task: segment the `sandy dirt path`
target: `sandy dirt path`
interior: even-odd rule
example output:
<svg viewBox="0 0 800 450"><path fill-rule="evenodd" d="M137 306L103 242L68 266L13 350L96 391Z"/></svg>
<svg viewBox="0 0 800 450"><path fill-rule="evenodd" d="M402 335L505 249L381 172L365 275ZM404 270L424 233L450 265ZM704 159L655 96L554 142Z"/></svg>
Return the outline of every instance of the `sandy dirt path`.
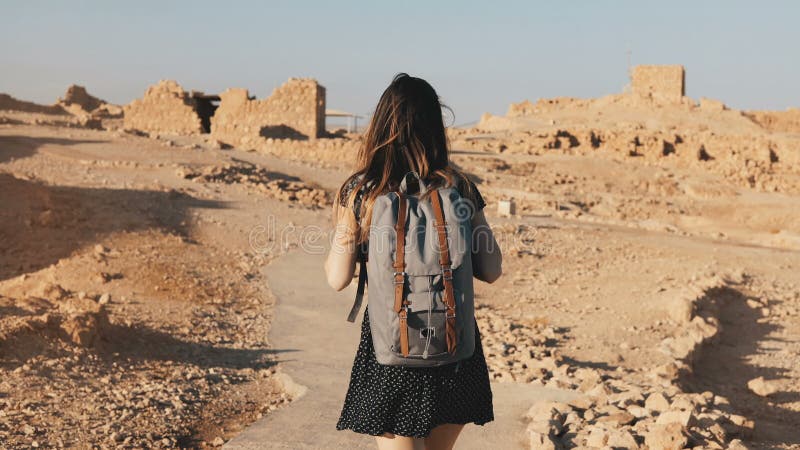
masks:
<svg viewBox="0 0 800 450"><path fill-rule="evenodd" d="M278 300L269 339L278 353L283 377L287 390L294 395L304 393L291 404L255 423L225 446L230 449L307 448L374 448L373 438L346 431L336 431L335 426L345 395L352 362L358 342L360 327L344 320L355 289L353 285L340 293L335 293L326 285L322 267L323 255L295 250L266 267L265 271L271 290ZM496 420L484 427L468 426L457 445L458 449L523 448L525 424L522 419L524 412L537 401L566 401L576 396L572 392L517 383L498 383L493 385ZM302 283L297 283L298 274L304 274Z"/></svg>

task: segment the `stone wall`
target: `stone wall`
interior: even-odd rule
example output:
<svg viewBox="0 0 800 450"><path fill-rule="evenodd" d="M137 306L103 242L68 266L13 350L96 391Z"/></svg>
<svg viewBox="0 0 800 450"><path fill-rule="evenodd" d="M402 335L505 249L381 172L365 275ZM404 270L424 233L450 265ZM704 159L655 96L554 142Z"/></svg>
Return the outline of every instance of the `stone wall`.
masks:
<svg viewBox="0 0 800 450"><path fill-rule="evenodd" d="M227 90L220 95L220 105L211 121L211 134L216 139L230 145L254 148L266 138L291 139L311 139L323 136L325 132L325 88L312 79L290 78L288 82L273 91L270 97L262 100L251 99L246 89L236 88Z"/></svg>
<svg viewBox="0 0 800 450"><path fill-rule="evenodd" d="M640 65L634 67L631 76L632 90L633 94L642 97L649 98L657 102L670 103L680 103L685 93L685 72L682 65Z"/></svg>
<svg viewBox="0 0 800 450"><path fill-rule="evenodd" d="M196 102L177 82L170 80L163 80L148 88L143 98L135 100L124 107L124 128L152 133L198 134L203 131L200 117L196 110Z"/></svg>

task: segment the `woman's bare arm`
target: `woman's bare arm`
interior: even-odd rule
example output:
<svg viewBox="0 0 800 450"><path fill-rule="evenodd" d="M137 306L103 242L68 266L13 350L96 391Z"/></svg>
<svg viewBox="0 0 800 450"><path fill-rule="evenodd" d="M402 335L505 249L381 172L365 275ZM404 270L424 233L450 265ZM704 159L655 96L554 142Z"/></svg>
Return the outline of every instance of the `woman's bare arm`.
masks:
<svg viewBox="0 0 800 450"><path fill-rule="evenodd" d="M331 248L325 263L325 271L329 285L336 290L340 291L349 285L354 275L357 256L356 252L357 248L356 239L359 227L352 209L336 205L335 210L336 223Z"/></svg>
<svg viewBox="0 0 800 450"><path fill-rule="evenodd" d="M476 278L487 283L492 283L498 279L502 273L502 257L500 248L486 219L482 210L476 212L472 219L473 236L472 237L472 255L473 273Z"/></svg>

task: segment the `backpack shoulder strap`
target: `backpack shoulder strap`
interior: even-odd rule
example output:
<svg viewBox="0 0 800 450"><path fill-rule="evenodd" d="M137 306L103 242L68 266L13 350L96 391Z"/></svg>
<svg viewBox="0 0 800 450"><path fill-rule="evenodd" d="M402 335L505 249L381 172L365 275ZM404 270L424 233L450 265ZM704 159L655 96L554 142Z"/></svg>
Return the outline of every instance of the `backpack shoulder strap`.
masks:
<svg viewBox="0 0 800 450"><path fill-rule="evenodd" d="M347 319L348 322L354 322L363 302L364 292L367 281L366 260L362 256L360 262L358 286L354 302Z"/></svg>
<svg viewBox="0 0 800 450"><path fill-rule="evenodd" d="M395 230L396 234L396 252L393 279L394 277L395 297L394 309L399 317L399 327L401 352L404 357L408 357L409 351L408 328L407 321L408 303L404 296L406 274L405 255L405 241L407 213L407 204L406 199L401 192L397 192L398 200L398 213L396 226Z"/></svg>
<svg viewBox="0 0 800 450"><path fill-rule="evenodd" d="M442 271L442 278L444 289L443 299L446 307L446 340L448 352L452 354L456 352L456 344L457 340L456 329L456 318L455 299L453 283L453 274L451 264L450 253L447 238L446 222L440 198L440 192L438 189L432 192L431 198L435 219L435 226L438 238L439 248L439 261Z"/></svg>

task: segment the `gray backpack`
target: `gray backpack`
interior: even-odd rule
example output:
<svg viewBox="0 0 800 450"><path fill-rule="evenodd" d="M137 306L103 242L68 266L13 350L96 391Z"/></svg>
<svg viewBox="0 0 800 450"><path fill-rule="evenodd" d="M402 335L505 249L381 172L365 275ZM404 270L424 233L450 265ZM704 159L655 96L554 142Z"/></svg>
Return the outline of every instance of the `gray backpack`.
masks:
<svg viewBox="0 0 800 450"><path fill-rule="evenodd" d="M424 183L416 176L419 187L417 194L409 195L407 187L408 174L398 190L377 197L373 206L367 261L361 261L358 291L348 321L354 321L361 304L365 285L369 274L368 307L372 337L377 360L380 364L419 367L441 366L471 357L475 346L475 331L473 277L471 254L472 233L471 220L473 206L454 188L442 188L428 192Z"/></svg>

